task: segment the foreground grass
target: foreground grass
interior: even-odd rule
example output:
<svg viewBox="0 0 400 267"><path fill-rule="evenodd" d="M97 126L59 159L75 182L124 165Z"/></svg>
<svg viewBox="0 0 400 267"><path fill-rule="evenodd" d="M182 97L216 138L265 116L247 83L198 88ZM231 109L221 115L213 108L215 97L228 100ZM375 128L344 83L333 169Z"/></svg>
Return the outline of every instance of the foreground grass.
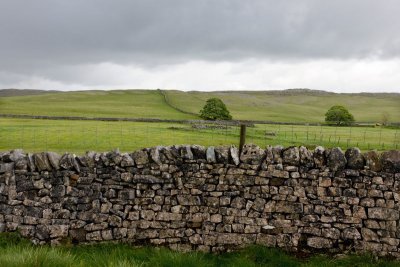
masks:
<svg viewBox="0 0 400 267"><path fill-rule="evenodd" d="M0 151L21 148L28 152L48 151L82 153L89 150L100 151L107 151L118 148L124 152L128 152L143 148L161 145L188 144L198 144L206 146L227 145L234 145L238 146L240 129L232 126L219 129L195 129L190 125L185 124L163 123L117 122L85 121L39 120L27 119L0 119ZM344 148L356 146L363 150L375 149L380 150L396 149L400 148L400 129L390 129L382 127L345 127L311 126L271 125L256 125L256 127L247 127L247 143L253 143L263 147L270 145L305 145L311 148L320 145L327 147L339 146Z"/></svg>
<svg viewBox="0 0 400 267"><path fill-rule="evenodd" d="M381 259L377 259L369 254L359 255L350 255L338 258L325 255L315 255L301 260L290 254L277 249L258 246L250 246L237 252L218 254L212 254L196 252L184 253L174 252L165 248L135 247L125 244L117 244L107 243L94 245L64 246L59 247L39 246L32 245L26 240L13 233L2 233L0 237L0 266L19 267L28 267L32 266L39 267L54 266L65 267L69 266L78 267L82 266L105 267L149 266L154 267L162 266L169 267L223 266L231 267L264 266L280 266L284 267L297 266L311 267L324 266L328 267L332 266L400 266L400 261Z"/></svg>

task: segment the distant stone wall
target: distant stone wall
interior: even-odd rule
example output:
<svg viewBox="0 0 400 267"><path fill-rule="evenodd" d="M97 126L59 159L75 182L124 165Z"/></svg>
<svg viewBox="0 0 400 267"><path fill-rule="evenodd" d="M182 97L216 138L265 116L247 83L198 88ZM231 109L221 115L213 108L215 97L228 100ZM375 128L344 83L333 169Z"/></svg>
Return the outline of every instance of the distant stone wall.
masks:
<svg viewBox="0 0 400 267"><path fill-rule="evenodd" d="M101 153L90 152L83 156L76 156L72 154L59 155L51 152L32 154L25 154L18 150L0 153L0 232L18 231L24 236L39 244L47 243L56 244L69 240L74 243L118 240L141 244L163 245L180 250L225 251L252 244L259 244L296 251L371 251L376 254L400 257L400 151L389 151L379 155L373 151L362 154L357 148L349 149L344 153L338 148L309 150L304 147L269 147L265 150L253 145L245 146L240 156L236 147L203 147L194 145L188 146L156 147L133 152L132 154L115 152Z"/></svg>

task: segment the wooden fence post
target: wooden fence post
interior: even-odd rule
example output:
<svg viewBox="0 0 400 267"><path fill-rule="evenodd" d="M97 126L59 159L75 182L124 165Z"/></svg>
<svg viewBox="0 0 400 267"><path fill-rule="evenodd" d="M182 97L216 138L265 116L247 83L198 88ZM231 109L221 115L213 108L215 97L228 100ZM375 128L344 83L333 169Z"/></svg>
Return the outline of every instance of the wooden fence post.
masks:
<svg viewBox="0 0 400 267"><path fill-rule="evenodd" d="M239 153L241 153L241 152L246 140L245 141L246 137L246 126L245 124L241 124L240 127L240 140L239 149Z"/></svg>

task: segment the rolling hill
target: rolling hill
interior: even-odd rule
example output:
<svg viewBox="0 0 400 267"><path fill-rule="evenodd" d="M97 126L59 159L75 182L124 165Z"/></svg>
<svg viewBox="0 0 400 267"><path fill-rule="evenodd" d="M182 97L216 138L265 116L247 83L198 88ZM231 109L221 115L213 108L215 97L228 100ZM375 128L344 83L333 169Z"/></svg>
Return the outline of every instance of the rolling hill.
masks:
<svg viewBox="0 0 400 267"><path fill-rule="evenodd" d="M204 104L207 99L213 97L219 97L225 102L234 119L279 121L284 122L322 122L326 111L330 106L338 104L346 106L358 122L379 122L384 112L388 113L391 122L400 122L400 94L392 93L378 93L340 94L321 91L302 89L294 89L281 91L231 91L209 92L187 92L172 90L164 91L167 102L159 90L126 90L63 92L24 90L15 90L18 92L0 90L0 114L20 114L66 116L117 117L173 119L199 119L196 115Z"/></svg>

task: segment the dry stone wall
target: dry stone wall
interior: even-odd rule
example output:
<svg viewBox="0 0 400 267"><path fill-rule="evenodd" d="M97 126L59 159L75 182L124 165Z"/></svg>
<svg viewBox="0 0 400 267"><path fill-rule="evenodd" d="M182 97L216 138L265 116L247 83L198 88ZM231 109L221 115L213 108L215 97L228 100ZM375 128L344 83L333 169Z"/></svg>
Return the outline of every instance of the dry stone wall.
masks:
<svg viewBox="0 0 400 267"><path fill-rule="evenodd" d="M318 146L314 151L303 147L269 147L262 149L254 145L246 145L240 155L236 147L205 147L193 145L189 146L155 147L136 151L130 154L116 151L105 153L89 152L82 156L70 154L59 155L51 152L26 154L19 150L0 153L0 232L18 231L24 236L39 244L48 243L57 244L66 240L76 243L118 240L141 244L163 245L180 250L225 251L252 244L259 244L296 251L371 251L376 254L400 257L400 151L388 151L380 155L373 151L362 154L359 149L353 148L343 152L340 148L326 149Z"/></svg>

